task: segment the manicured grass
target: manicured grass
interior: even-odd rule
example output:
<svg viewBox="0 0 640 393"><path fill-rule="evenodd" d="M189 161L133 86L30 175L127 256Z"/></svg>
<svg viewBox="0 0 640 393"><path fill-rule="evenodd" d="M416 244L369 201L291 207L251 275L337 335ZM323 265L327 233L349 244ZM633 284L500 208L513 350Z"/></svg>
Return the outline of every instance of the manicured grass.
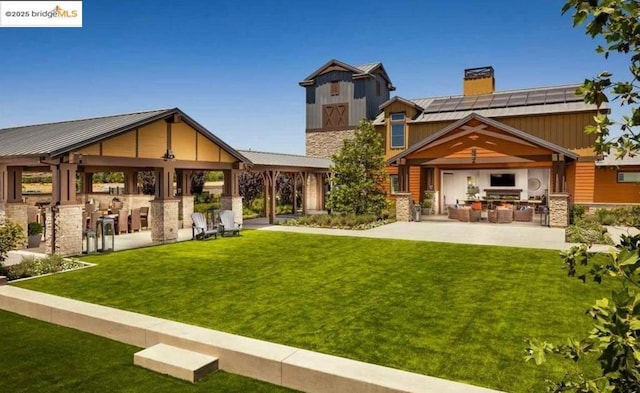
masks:
<svg viewBox="0 0 640 393"><path fill-rule="evenodd" d="M291 390L239 376L218 371L206 377L195 385L190 383L152 372L133 365L133 354L141 349L99 337L5 312L0 310L0 345L2 352L0 359L0 380L2 384L2 391L15 393L26 392L74 392L110 393L115 392L141 393L160 392L187 392L191 393L206 392L292 392Z"/></svg>
<svg viewBox="0 0 640 393"><path fill-rule="evenodd" d="M93 268L22 282L20 286L69 297L345 357L512 392L544 391L544 378L558 379L564 372L553 362L540 367L523 362L525 339L533 337L557 341L570 336L581 337L588 331L590 323L583 311L606 292L607 288L567 278L557 252L526 249L250 231L245 231L243 236L204 242L190 242L84 258L100 265Z"/></svg>

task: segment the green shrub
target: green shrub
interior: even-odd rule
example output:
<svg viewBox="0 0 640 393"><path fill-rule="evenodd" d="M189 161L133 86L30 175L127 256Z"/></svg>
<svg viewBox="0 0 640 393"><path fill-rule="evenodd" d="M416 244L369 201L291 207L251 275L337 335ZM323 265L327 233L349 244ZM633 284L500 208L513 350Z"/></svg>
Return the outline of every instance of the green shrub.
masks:
<svg viewBox="0 0 640 393"><path fill-rule="evenodd" d="M59 272L83 266L81 262L75 261L70 259L66 259L58 255L53 255L41 258L29 257L23 257L22 261L18 264L4 267L1 268L1 274L6 275L10 281L11 280Z"/></svg>
<svg viewBox="0 0 640 393"><path fill-rule="evenodd" d="M43 225L39 223L35 222L32 222L28 224L28 235L30 236L35 235L39 235L43 233Z"/></svg>
<svg viewBox="0 0 640 393"><path fill-rule="evenodd" d="M282 225L301 226L306 226L330 228L349 229L357 229L357 230L373 228L391 222L388 220L371 214L367 215L356 215L352 213L347 213L345 214L335 214L309 215L285 221Z"/></svg>
<svg viewBox="0 0 640 393"><path fill-rule="evenodd" d="M588 220L580 220L575 224L569 226L566 230L566 234L567 242L575 243L598 244L614 245L614 244L607 231L600 223L600 222Z"/></svg>
<svg viewBox="0 0 640 393"><path fill-rule="evenodd" d="M25 239L23 229L20 225L9 220L5 220L4 223L0 223L0 266L6 258L8 252L24 244Z"/></svg>
<svg viewBox="0 0 640 393"><path fill-rule="evenodd" d="M257 197L251 202L250 209L256 213L260 213L264 212L264 198L262 197Z"/></svg>
<svg viewBox="0 0 640 393"><path fill-rule="evenodd" d="M573 204L570 209L570 224L574 224L585 216L585 208L583 205Z"/></svg>

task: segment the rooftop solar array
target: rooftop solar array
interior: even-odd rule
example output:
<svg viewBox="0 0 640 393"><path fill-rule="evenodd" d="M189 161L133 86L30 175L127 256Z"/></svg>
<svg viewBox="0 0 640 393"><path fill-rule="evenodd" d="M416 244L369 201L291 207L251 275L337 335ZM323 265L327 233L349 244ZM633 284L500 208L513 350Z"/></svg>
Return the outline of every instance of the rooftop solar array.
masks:
<svg viewBox="0 0 640 393"><path fill-rule="evenodd" d="M424 110L424 113L431 113L452 112L474 110L504 108L523 106L553 104L573 102L580 102L584 99L575 93L577 86L568 86L543 89L539 89L524 91L504 92L491 94L472 96L464 96L434 99L432 103Z"/></svg>

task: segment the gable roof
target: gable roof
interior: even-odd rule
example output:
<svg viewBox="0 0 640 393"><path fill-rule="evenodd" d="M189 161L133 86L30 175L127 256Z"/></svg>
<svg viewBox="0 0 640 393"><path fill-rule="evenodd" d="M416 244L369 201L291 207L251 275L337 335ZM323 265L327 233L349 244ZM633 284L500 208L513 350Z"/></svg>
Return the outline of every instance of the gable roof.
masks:
<svg viewBox="0 0 640 393"><path fill-rule="evenodd" d="M581 95L576 94L576 89L582 84L570 84L572 85L553 86L495 92L490 94L467 96L462 95L413 99L405 100L425 109L410 123L458 120L472 113L476 113L488 117L500 117L538 114L576 112L598 110L596 105L586 103ZM377 125L384 123L384 113L380 113L373 123ZM608 106L602 106L601 111L608 111Z"/></svg>
<svg viewBox="0 0 640 393"><path fill-rule="evenodd" d="M184 121L240 161L251 163L247 159L179 109L172 108L122 114L50 123L22 126L0 129L0 156L58 156L130 130L176 114L181 115Z"/></svg>
<svg viewBox="0 0 640 393"><path fill-rule="evenodd" d="M395 90L386 71L381 63L377 62L353 66L335 59L331 59L326 63L304 79L303 81L299 82L299 85L304 86L313 85L315 82L315 78L324 72L328 68L332 66L338 66L348 70L354 74L354 78L374 77L374 72L378 72L389 85L390 90Z"/></svg>
<svg viewBox="0 0 640 393"><path fill-rule="evenodd" d="M267 166L300 167L320 169L329 169L331 163L331 159L299 155L278 153L264 152L249 150L239 150L239 152L249 159L254 165Z"/></svg>
<svg viewBox="0 0 640 393"><path fill-rule="evenodd" d="M420 150L424 147L462 126L472 119L475 119L483 123L513 135L521 139L564 155L573 159L577 159L578 155L562 147L505 124L483 116L476 113L472 113L426 138L400 153L387 160L388 165L392 165L398 160Z"/></svg>
<svg viewBox="0 0 640 393"><path fill-rule="evenodd" d="M414 101L408 100L398 96L395 96L390 99L386 101L379 106L379 109L382 110L395 102L399 102L412 107L421 112L423 112L424 108Z"/></svg>

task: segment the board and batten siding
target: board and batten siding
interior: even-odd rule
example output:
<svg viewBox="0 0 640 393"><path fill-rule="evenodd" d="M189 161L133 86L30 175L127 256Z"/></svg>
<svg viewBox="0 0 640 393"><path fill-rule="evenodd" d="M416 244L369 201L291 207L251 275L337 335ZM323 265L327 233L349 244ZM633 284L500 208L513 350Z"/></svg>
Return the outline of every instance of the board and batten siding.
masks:
<svg viewBox="0 0 640 393"><path fill-rule="evenodd" d="M584 128L588 125L594 123L593 118L595 112L583 112L581 113L572 113L507 117L496 117L495 120L568 149L586 149L593 145L595 139L595 135L588 135L584 133ZM437 132L453 123L455 121L439 121L441 122L418 123L410 123L408 140L410 146Z"/></svg>
<svg viewBox="0 0 640 393"><path fill-rule="evenodd" d="M575 203L588 202L594 202L594 190L595 174L596 170L594 162L582 162L578 161L573 166L572 181L569 181L569 188L573 182L573 200Z"/></svg>
<svg viewBox="0 0 640 393"><path fill-rule="evenodd" d="M367 117L366 92L366 79L353 80L351 72L342 71L331 71L331 72L318 76L314 85L306 87L306 128L310 130L323 128L323 105L344 103L348 104L348 125L355 127L361 119ZM331 96L331 81L339 81L339 95Z"/></svg>

